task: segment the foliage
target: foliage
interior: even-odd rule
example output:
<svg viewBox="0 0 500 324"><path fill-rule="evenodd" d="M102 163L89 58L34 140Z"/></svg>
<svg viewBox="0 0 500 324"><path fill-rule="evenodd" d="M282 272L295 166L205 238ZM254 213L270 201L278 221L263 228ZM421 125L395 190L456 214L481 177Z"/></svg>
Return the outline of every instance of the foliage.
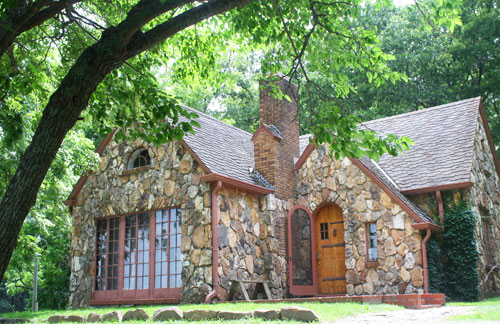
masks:
<svg viewBox="0 0 500 324"><path fill-rule="evenodd" d="M95 147L92 141L86 137L85 131L80 127L69 133L57 155L38 193L38 200L28 215L20 233L17 245L4 278L4 283L9 295L20 295L33 289L33 277L34 257L37 253L39 260L39 308L64 308L68 299L70 265L69 261L71 222L66 208L61 202L65 200L80 175L95 167L98 159L94 152ZM15 95L7 97L0 103L0 160L0 197L5 193L8 181L13 175L18 165L21 154L27 147L42 113L39 105L47 101L45 93L54 85L47 81L43 88L31 87L27 83L24 87L17 87ZM17 302L17 299L7 298L1 300L6 303ZM36 82L46 82L42 72L38 71L40 79Z"/></svg>
<svg viewBox="0 0 500 324"><path fill-rule="evenodd" d="M443 291L443 265L441 252L441 248L439 243L433 235L426 244L429 280L429 293L439 293Z"/></svg>
<svg viewBox="0 0 500 324"><path fill-rule="evenodd" d="M93 152L94 146L92 142L84 137L82 132L70 134L64 144L54 162L40 190L37 202L30 212L21 230L17 245L4 278L6 286L10 295L18 294L24 291L33 291L33 278L34 256L38 254L39 270L39 283L38 289L39 307L56 309L66 307L69 295L68 291L70 270L70 247L71 221L66 208L61 202L65 200L77 178L89 168L94 166L97 159ZM0 161L0 168L12 172L16 165L16 161L12 159Z"/></svg>
<svg viewBox="0 0 500 324"><path fill-rule="evenodd" d="M445 262L443 268L443 291L451 300L462 301L474 301L478 299L479 293L478 256L477 241L474 233L476 220L475 216L465 202L461 201L450 209L445 211L444 224L443 244L442 248Z"/></svg>

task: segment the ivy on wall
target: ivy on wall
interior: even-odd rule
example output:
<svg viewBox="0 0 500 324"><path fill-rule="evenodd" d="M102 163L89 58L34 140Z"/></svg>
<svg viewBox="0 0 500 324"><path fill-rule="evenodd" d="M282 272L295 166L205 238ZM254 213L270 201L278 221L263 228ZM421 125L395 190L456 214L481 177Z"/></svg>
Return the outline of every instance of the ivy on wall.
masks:
<svg viewBox="0 0 500 324"><path fill-rule="evenodd" d="M443 265L441 252L441 248L440 244L435 236L433 235L426 244L427 252L428 271L429 277L429 293L438 293L443 291Z"/></svg>
<svg viewBox="0 0 500 324"><path fill-rule="evenodd" d="M443 240L442 247L443 264L442 281L442 291L446 294L449 299L459 301L473 301L478 299L479 293L478 257L477 242L474 231L475 229L475 216L464 201L460 201L449 209L445 211ZM437 267L433 270L437 271Z"/></svg>

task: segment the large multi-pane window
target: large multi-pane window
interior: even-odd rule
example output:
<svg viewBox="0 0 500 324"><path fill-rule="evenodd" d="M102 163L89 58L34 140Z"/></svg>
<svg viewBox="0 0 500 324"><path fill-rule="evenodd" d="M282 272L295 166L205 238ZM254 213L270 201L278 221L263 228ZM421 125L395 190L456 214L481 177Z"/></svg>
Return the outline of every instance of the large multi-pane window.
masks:
<svg viewBox="0 0 500 324"><path fill-rule="evenodd" d="M99 220L97 224L97 238L96 255L97 259L96 266L96 283L95 290L115 290L118 286L118 262L119 254L118 256L119 224L119 218L111 218L107 220Z"/></svg>
<svg viewBox="0 0 500 324"><path fill-rule="evenodd" d="M182 264L180 251L181 231L181 221L182 211L178 208L168 209L132 214L98 220L96 225L96 260L95 264L94 299L124 298L135 299L173 297L180 294Z"/></svg>
<svg viewBox="0 0 500 324"><path fill-rule="evenodd" d="M155 252L155 288L165 288L169 287L176 288L180 287L181 283L181 271L182 269L180 255L180 243L181 239L180 222L180 209L171 209L171 210L156 211L156 229Z"/></svg>

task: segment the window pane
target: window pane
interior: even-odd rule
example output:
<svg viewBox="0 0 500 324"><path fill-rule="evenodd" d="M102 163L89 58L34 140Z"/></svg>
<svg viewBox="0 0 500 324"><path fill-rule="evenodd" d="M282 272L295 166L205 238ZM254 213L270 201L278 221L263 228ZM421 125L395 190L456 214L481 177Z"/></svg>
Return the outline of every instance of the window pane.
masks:
<svg viewBox="0 0 500 324"><path fill-rule="evenodd" d="M161 277L159 276L155 276L155 288L161 288Z"/></svg>
<svg viewBox="0 0 500 324"><path fill-rule="evenodd" d="M167 280L167 276L165 275L161 277L161 288L168 288Z"/></svg>

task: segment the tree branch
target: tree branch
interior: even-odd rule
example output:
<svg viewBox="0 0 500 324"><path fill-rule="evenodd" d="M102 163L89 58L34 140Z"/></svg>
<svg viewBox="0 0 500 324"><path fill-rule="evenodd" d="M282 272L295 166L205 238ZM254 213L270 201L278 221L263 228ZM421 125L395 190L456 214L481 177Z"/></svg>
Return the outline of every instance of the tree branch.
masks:
<svg viewBox="0 0 500 324"><path fill-rule="evenodd" d="M12 8L6 13L5 12L6 20L4 21L0 20L0 57L2 57L5 52L14 42L16 37L22 33L40 25L60 12L69 4L77 3L82 0L67 0L53 1L41 0L33 3L29 6L20 6Z"/></svg>
<svg viewBox="0 0 500 324"><path fill-rule="evenodd" d="M128 49L129 51L126 56L127 59L151 48L155 46L164 40L185 29L197 23L216 15L230 10L237 7L241 7L251 2L251 0L213 0L188 10L170 19L145 33L138 31L131 40Z"/></svg>

